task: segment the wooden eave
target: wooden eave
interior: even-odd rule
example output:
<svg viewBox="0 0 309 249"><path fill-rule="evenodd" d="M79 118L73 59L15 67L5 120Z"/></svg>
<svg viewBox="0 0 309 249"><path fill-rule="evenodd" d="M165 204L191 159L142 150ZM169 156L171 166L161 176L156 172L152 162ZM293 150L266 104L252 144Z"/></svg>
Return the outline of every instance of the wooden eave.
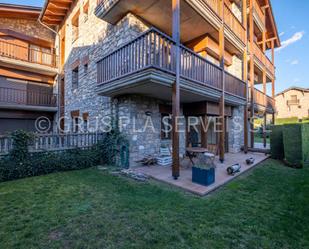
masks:
<svg viewBox="0 0 309 249"><path fill-rule="evenodd" d="M271 2L270 0L265 0L266 4L264 7L265 8L266 18L266 28L268 32L267 33L267 39L271 40L272 39L274 40L274 44L276 48L281 46L280 38L279 37L276 22L273 13ZM267 44L268 47L271 47L271 44Z"/></svg>
<svg viewBox="0 0 309 249"><path fill-rule="evenodd" d="M40 17L42 21L48 25L60 25L63 21L68 11L71 7L71 4L75 1L73 0L46 0L42 13Z"/></svg>
<svg viewBox="0 0 309 249"><path fill-rule="evenodd" d="M20 5L8 4L1 4L0 2L0 16L3 18L13 18L26 19L35 20L39 17L41 10L41 8L29 6Z"/></svg>

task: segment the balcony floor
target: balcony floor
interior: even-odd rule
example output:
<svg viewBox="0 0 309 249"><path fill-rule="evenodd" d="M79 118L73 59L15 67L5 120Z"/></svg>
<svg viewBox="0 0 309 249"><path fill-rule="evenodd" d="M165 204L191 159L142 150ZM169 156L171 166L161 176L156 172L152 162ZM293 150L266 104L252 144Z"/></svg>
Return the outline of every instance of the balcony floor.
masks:
<svg viewBox="0 0 309 249"><path fill-rule="evenodd" d="M101 95L111 97L115 97L128 94L134 94L147 96L168 101L172 101L172 85L175 79L173 75L162 71L158 69L151 68L149 69L145 69L124 77L101 84L97 88L97 92ZM180 87L180 101L183 103L188 103L204 101L211 101L218 102L222 94L221 90L210 87L187 79L181 78ZM241 105L245 105L245 100L230 94L226 94L225 101L228 104L236 106Z"/></svg>

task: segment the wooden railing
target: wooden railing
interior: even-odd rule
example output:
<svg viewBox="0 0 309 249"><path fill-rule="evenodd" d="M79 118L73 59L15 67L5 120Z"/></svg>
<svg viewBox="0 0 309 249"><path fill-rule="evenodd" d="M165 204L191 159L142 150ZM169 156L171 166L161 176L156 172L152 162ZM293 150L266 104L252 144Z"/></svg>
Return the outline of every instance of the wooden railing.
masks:
<svg viewBox="0 0 309 249"><path fill-rule="evenodd" d="M246 31L242 24L234 14L227 4L225 2L224 7L224 21L227 26L237 35L244 44L246 44L246 39L245 41L246 35L245 33Z"/></svg>
<svg viewBox="0 0 309 249"><path fill-rule="evenodd" d="M267 95L266 95L261 91L255 88L254 89L254 104L271 109L275 109L275 100L271 97ZM250 87L249 90L249 99L251 99L250 93L251 95Z"/></svg>
<svg viewBox="0 0 309 249"><path fill-rule="evenodd" d="M291 100L287 100L287 105L299 105L300 104L300 100L299 99L295 99L293 100L292 98Z"/></svg>
<svg viewBox="0 0 309 249"><path fill-rule="evenodd" d="M253 6L254 10L259 18L263 25L265 25L265 17L264 13L261 8L258 2L256 1L258 0L254 0L253 2Z"/></svg>
<svg viewBox="0 0 309 249"><path fill-rule="evenodd" d="M271 61L269 59L261 49L255 41L253 47L252 52L253 52L255 57L261 62L261 64L265 66L266 68L271 74L273 77L275 74L275 68Z"/></svg>
<svg viewBox="0 0 309 249"><path fill-rule="evenodd" d="M21 105L43 106L50 107L56 107L57 105L57 95L55 94L41 91L25 90L10 88L0 87L0 103L5 103Z"/></svg>
<svg viewBox="0 0 309 249"><path fill-rule="evenodd" d="M168 73L175 74L175 64L173 54L175 50L174 43L171 38L154 28L151 28L140 36L111 53L106 56L97 63L97 78L99 84L105 84L109 82L149 68L155 68ZM222 69L191 50L181 45L180 51L181 61L181 68L180 73L182 78L210 87L221 90L222 88ZM227 73L226 74L226 88L228 93L244 98L245 96L245 83L241 80Z"/></svg>
<svg viewBox="0 0 309 249"><path fill-rule="evenodd" d="M0 56L2 56L14 59L19 60L25 61L37 64L45 65L53 67L56 67L56 56L55 54L50 52L44 51L44 48L32 48L27 46L23 46L12 43L2 40L0 40Z"/></svg>
<svg viewBox="0 0 309 249"><path fill-rule="evenodd" d="M220 1L216 0L204 0L204 2L218 15L221 19L222 17L221 11L222 12L220 8L221 8Z"/></svg>
<svg viewBox="0 0 309 249"><path fill-rule="evenodd" d="M66 134L34 134L34 137L29 144L28 148L30 152L51 151L63 150L77 148L86 148L95 145L104 138L105 134L103 133L70 133ZM13 147L13 141L11 136L0 136L0 155L4 155L9 153L9 152Z"/></svg>

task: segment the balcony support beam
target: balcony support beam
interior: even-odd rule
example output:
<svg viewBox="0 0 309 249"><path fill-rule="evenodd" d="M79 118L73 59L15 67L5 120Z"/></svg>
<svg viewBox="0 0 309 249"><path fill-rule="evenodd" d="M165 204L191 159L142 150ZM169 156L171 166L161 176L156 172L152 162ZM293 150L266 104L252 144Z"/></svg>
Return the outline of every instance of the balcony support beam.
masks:
<svg viewBox="0 0 309 249"><path fill-rule="evenodd" d="M245 32L246 47L243 54L243 79L246 84L246 89L245 93L246 103L244 110L244 152L247 153L248 151L248 68L247 53L248 47L247 36L247 32ZM247 0L243 0L242 3L242 11L243 21L243 25L247 30Z"/></svg>
<svg viewBox="0 0 309 249"><path fill-rule="evenodd" d="M219 159L223 164L225 157L225 80L224 59L225 48L224 33L224 0L219 1L221 2L220 10L221 8L221 13L223 13L222 17L223 17L221 26L219 32L219 45L220 55L219 53L220 61L220 65L222 72L222 96L221 96L219 105L220 111L220 124L219 145Z"/></svg>
<svg viewBox="0 0 309 249"><path fill-rule="evenodd" d="M253 10L253 0L249 0L249 30L250 50L251 48L250 55L250 94L251 98L250 111L250 147L253 148L254 146L254 126L253 122L254 116L254 106L255 102L254 97L254 76L255 78L254 71L254 53L253 49L254 43L254 29Z"/></svg>
<svg viewBox="0 0 309 249"><path fill-rule="evenodd" d="M172 145L173 149L172 154L172 175L175 180L177 180L179 176L179 167L180 169L179 162L180 164L179 155L179 138L178 125L178 121L180 114L180 0L172 0L173 22L172 26L173 28L173 39L176 43L174 54L174 57L176 66L176 70L175 81L172 88L172 130L173 128Z"/></svg>

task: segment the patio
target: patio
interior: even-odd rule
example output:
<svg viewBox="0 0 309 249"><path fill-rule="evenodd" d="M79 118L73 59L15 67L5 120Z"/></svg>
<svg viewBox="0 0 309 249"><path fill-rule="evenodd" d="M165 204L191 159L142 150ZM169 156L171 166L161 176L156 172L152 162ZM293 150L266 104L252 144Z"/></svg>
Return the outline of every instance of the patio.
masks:
<svg viewBox="0 0 309 249"><path fill-rule="evenodd" d="M249 152L248 154L240 153L228 153L225 155L225 159L224 163L220 163L217 156L215 160L216 165L215 174L215 183L209 186L203 186L192 182L192 173L190 161L187 158L181 161L180 174L179 180L174 180L172 176L171 167L165 167L156 165L154 166L146 166L138 167L134 169L135 172L144 174L152 178L175 186L183 189L192 193L202 196L206 195L225 184L251 169L260 163L268 158L270 156L260 153ZM237 163L241 164L241 169L239 173L231 176L227 174L226 169L230 166ZM252 157L256 160L253 165L246 165L246 159Z"/></svg>

